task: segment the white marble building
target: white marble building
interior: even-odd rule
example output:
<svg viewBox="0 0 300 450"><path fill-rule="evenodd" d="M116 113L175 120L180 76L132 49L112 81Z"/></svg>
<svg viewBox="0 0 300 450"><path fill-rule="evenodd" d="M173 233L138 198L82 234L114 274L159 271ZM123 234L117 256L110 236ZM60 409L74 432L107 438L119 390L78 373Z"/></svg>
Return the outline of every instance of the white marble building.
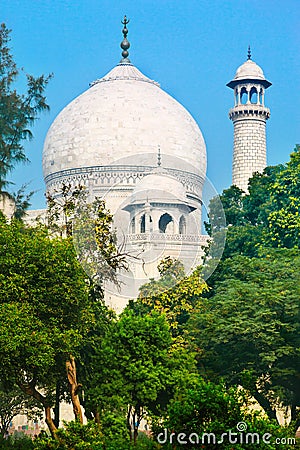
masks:
<svg viewBox="0 0 300 450"><path fill-rule="evenodd" d="M129 61L128 54L127 28L125 22L123 31L124 39L121 44L122 50L122 59L108 74L92 83L90 88L66 106L53 122L46 137L43 154L43 169L47 192L59 192L63 182L75 186L82 184L87 186L91 198L98 197L105 198L107 206L114 215L115 223L120 239L124 238L128 252L141 250L141 262L132 265L125 278L122 297L131 298L137 294L139 286L156 273L156 266L164 256L180 257L188 271L199 264L202 252L201 247L206 240L201 234L201 206L202 189L206 174L206 149L202 134L196 122L185 108L161 88L158 83L145 76ZM109 295L111 304L116 307L113 299L115 292Z"/></svg>
<svg viewBox="0 0 300 450"><path fill-rule="evenodd" d="M120 275L123 285L122 292L117 292L113 286L106 285L108 303L118 310L122 309L128 299L137 296L139 286L158 274L156 268L161 259L167 255L181 259L188 272L200 263L207 237L202 235L201 222L202 193L206 175L206 147L199 127L188 111L172 97L160 88L159 84L141 73L128 59L127 18L123 23L122 59L107 75L91 83L90 88L77 97L60 112L49 129L44 145L43 158L43 169L47 192L59 192L63 183L73 186L86 185L90 200L97 196L105 199L108 208L113 214L119 241L124 243L127 252L135 252L141 255L141 262L131 263L129 272ZM234 90L235 103L229 114L234 126L233 183L246 192L249 177L256 171L262 171L266 165L266 148L265 125L270 113L264 104L265 90L272 84L264 78L263 70L252 61L249 49L247 61L237 69L235 78L226 85Z"/></svg>

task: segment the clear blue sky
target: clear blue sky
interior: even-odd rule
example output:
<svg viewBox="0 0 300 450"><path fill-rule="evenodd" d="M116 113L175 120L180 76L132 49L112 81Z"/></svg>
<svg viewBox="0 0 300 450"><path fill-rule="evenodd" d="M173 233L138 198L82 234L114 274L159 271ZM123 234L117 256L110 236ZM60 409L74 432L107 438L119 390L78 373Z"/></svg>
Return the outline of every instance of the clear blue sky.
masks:
<svg viewBox="0 0 300 450"><path fill-rule="evenodd" d="M15 60L26 72L36 76L53 72L54 76L46 93L51 111L41 117L34 127L34 140L25 146L31 165L20 167L11 174L11 179L18 185L31 180L30 188L39 190L32 202L34 208L44 207L44 187L41 163L43 142L48 128L55 117L67 103L88 88L90 82L106 74L120 59L120 43L122 39L120 19L126 14L130 19L128 39L131 43L130 56L133 63L145 74L160 83L161 87L183 104L198 122L206 141L208 158L208 176L219 192L231 184L231 171L233 136L233 127L228 117L228 111L233 104L233 93L225 84L233 78L237 67L246 60L248 43L252 49L252 59L263 68L266 78L273 83L266 93L266 104L271 110L271 118L267 124L268 163L272 165L287 161L295 144L300 142L300 0L140 0L6 0L2 0L1 19L12 31L12 44Z"/></svg>

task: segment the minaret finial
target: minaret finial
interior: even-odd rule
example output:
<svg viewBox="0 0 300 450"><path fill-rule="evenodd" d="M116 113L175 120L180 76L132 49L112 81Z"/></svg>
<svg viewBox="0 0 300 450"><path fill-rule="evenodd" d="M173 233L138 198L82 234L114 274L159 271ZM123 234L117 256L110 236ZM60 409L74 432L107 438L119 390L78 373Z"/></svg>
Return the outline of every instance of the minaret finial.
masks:
<svg viewBox="0 0 300 450"><path fill-rule="evenodd" d="M251 49L249 44L248 49L248 60L251 60Z"/></svg>
<svg viewBox="0 0 300 450"><path fill-rule="evenodd" d="M128 32L127 25L130 21L130 19L127 19L126 15L124 16L124 20L120 22L124 25L122 32L124 37L122 42L121 42L120 46L122 49L122 60L119 62L124 63L130 63L130 61L128 57L129 54L128 49L130 48L130 44L128 40L127 41L127 36Z"/></svg>
<svg viewBox="0 0 300 450"><path fill-rule="evenodd" d="M161 153L160 146L158 146L158 151L157 162L157 166L160 167L161 165Z"/></svg>

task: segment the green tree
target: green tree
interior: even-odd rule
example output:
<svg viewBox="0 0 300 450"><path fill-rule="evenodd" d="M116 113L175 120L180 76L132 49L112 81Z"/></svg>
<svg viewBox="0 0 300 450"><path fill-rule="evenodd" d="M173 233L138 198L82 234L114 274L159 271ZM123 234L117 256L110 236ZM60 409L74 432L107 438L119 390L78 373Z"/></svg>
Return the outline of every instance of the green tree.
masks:
<svg viewBox="0 0 300 450"><path fill-rule="evenodd" d="M200 351L199 358L202 373L224 379L231 384L240 384L250 391L252 396L258 401L272 419L276 419L276 406L283 405L290 407L293 421L297 419L297 411L300 405L299 379L300 375L300 336L299 332L300 314L299 310L300 280L299 276L300 262L300 250L268 250L258 258L251 258L244 256L235 256L221 263L212 294L204 303L204 307L192 320L190 325Z"/></svg>
<svg viewBox="0 0 300 450"><path fill-rule="evenodd" d="M50 234L44 226L34 228L25 226L21 221L14 220L9 225L2 216L0 226L0 259L1 263L0 278L0 308L2 316L0 327L0 353L3 363L0 367L0 380L17 384L23 392L33 397L42 404L45 410L47 424L52 434L55 435L59 420L57 414L59 401L66 398L71 400L75 417L82 422L80 399L81 384L77 377L76 364L85 339L93 334L99 328L98 321L106 321L109 314L103 304L102 279L112 278L119 265L124 263L124 255L119 254L111 235L112 216L106 211L104 203L96 201L90 206L86 204L81 205L85 213L80 219L88 221L90 236L83 232L84 257L96 252L96 266L99 284L97 284L84 271L76 254L71 237L64 238ZM51 408L56 403L56 417L55 424L51 416ZM88 248L91 237L96 246ZM69 209L74 210L71 202ZM101 265L97 266L99 260Z"/></svg>
<svg viewBox="0 0 300 450"><path fill-rule="evenodd" d="M21 187L17 192L12 194L11 196L14 202L15 206L15 211L13 215L15 219L21 220L26 216L26 212L31 205L30 200L32 196L33 196L35 192L34 191L26 192L27 186L28 188L28 183L24 183Z"/></svg>
<svg viewBox="0 0 300 450"><path fill-rule="evenodd" d="M223 191L220 197L225 212L227 224L227 236L225 250L223 254L223 259L239 254L252 257L258 255L261 247L286 248L299 248L300 244L299 199L300 182L299 178L300 166L300 146L296 145L288 163L267 167L262 174L257 173L249 180L249 193L246 194L235 186ZM220 228L218 219L219 215L218 199L212 199L210 206L210 220L206 225L207 230L217 232Z"/></svg>
<svg viewBox="0 0 300 450"><path fill-rule="evenodd" d="M24 227L21 223L13 221L11 225L2 221L0 229L1 248L0 253L1 266L0 279L0 311L1 316L0 331L0 352L1 356L0 379L4 382L17 384L23 392L33 397L44 406L48 427L53 434L56 428L51 417L51 408L53 404L53 394L57 381L65 371L67 363L76 351L93 316L88 297L88 288L85 281L85 275L74 253L72 242L68 240L50 239L46 230L40 228L34 229Z"/></svg>
<svg viewBox="0 0 300 450"><path fill-rule="evenodd" d="M25 154L24 143L32 138L32 133L31 128L41 112L49 109L44 94L45 89L51 77L42 75L36 78L31 75L26 75L27 79L27 88L25 94L19 94L14 87L14 85L20 73L20 71L13 59L9 45L11 32L3 22L0 27L0 193L8 184L7 176L14 168L19 163L28 161Z"/></svg>
<svg viewBox="0 0 300 450"><path fill-rule="evenodd" d="M69 184L63 184L60 190L53 193L47 193L47 225L51 232L61 236L72 237L78 257L88 276L91 285L97 286L96 290L100 288L101 294L103 298L102 287L103 281L108 280L118 285L118 280L117 271L121 269L127 270L128 266L127 260L132 256L123 252L122 246L118 246L115 230L113 228L113 216L107 208L104 200L96 197L91 204L88 201L88 192L84 186L80 185L73 187Z"/></svg>
<svg viewBox="0 0 300 450"><path fill-rule="evenodd" d="M168 408L168 414L155 433L157 440L162 444L173 443L172 448L183 448L190 449L199 448L231 450L233 448L237 450L250 449L276 449L294 448L294 445L272 445L276 437L292 437L292 430L283 428L249 410L249 399L244 391L235 387L229 387L222 383L216 384L212 382L199 379L194 388L179 394L170 404ZM247 433L256 433L255 439L259 438L259 445L257 440L247 440ZM270 443L263 442L263 436L266 432ZM240 428L241 424L244 428L244 433Z"/></svg>
<svg viewBox="0 0 300 450"><path fill-rule="evenodd" d="M52 193L48 192L46 193L47 207L47 225L52 233L58 234L62 237L72 235L72 224L76 210L80 203L83 204L87 201L87 194L83 185L79 185L74 187L70 184L63 183L59 190L54 190Z"/></svg>
<svg viewBox="0 0 300 450"><path fill-rule="evenodd" d="M42 412L41 405L36 402L33 398L26 395L16 386L6 387L2 385L0 387L0 437L5 436L8 431L10 424L14 417L20 414L26 415L28 418L32 419L40 417Z"/></svg>
<svg viewBox="0 0 300 450"><path fill-rule="evenodd" d="M191 314L201 306L201 294L207 290L207 284L202 280L201 273L201 268L196 269L191 275L186 276L183 265L180 261L167 257L159 263L158 270L161 277L157 280L153 279L141 287L137 302L129 302L131 308L144 313L154 310L165 315L173 336L178 338L184 334L184 327Z"/></svg>
<svg viewBox="0 0 300 450"><path fill-rule="evenodd" d="M274 182L271 187L271 200L273 207L268 217L268 232L265 238L265 244L276 247L295 248L300 248L300 179L299 175L300 171L300 145L296 145L295 151L291 154L290 160L282 169L278 174Z"/></svg>
<svg viewBox="0 0 300 450"><path fill-rule="evenodd" d="M108 410L118 410L122 412L130 437L133 429L133 438L136 442L140 421L145 417L150 406L158 401L158 395L163 389L169 376L168 364L169 350L172 341L168 326L164 317L155 312L144 316L136 315L132 310L125 310L118 320L113 321L97 349L92 362L93 372L89 381L89 388L85 394L89 396L89 401L93 411L97 410L101 424L103 414Z"/></svg>

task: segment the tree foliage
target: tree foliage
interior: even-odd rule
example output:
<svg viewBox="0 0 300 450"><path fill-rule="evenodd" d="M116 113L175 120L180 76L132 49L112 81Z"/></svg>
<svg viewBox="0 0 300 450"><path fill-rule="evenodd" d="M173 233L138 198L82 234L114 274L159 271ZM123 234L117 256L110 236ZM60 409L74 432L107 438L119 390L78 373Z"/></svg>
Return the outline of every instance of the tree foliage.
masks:
<svg viewBox="0 0 300 450"><path fill-rule="evenodd" d="M49 427L53 425L50 415L56 383L65 369L65 362L71 354L75 353L84 335L85 330L93 319L93 314L89 306L88 293L84 273L75 256L72 243L68 240L50 239L46 230L39 228L27 228L17 221L8 224L2 221L0 231L0 258L1 262L0 285L1 310L0 337L0 350L1 356L0 379L7 382L14 382L27 394L32 396L44 406Z"/></svg>
<svg viewBox="0 0 300 450"><path fill-rule="evenodd" d="M142 311L149 311L154 310L164 314L171 328L173 337L179 336L184 334L184 326L192 313L200 307L201 303L201 294L207 290L207 284L202 280L200 267L190 275L186 277L183 265L180 261L167 257L159 264L158 269L161 277L157 280L152 280L141 287L138 300L135 304L131 303L131 307L138 308Z"/></svg>
<svg viewBox="0 0 300 450"><path fill-rule="evenodd" d="M214 295L207 300L205 307L194 319L193 327L198 338L197 343L202 350L200 362L206 373L214 374L225 379L232 384L242 384L256 398L272 419L276 418L275 409L279 402L290 407L294 413L300 405L299 379L300 373L300 333L299 286L300 252L295 250L272 250L260 258L251 258L243 256L237 256L223 262L219 277L214 290Z"/></svg>
<svg viewBox="0 0 300 450"><path fill-rule="evenodd" d="M300 183L299 179L300 167L300 146L297 144L288 162L274 167L267 167L262 174L256 174L249 180L249 194L245 193L235 186L223 191L220 197L224 208L227 222L227 239L223 259L236 254L243 254L250 257L257 256L261 247L286 248L300 248L300 231L299 212L300 208L299 197ZM216 230L218 232L218 221L216 217L219 213L219 208L214 206L215 200L213 199L210 206L211 223L215 224ZM209 231L211 226L209 222L206 227Z"/></svg>
<svg viewBox="0 0 300 450"><path fill-rule="evenodd" d="M4 364L0 364L0 380L17 384L23 392L35 398L45 409L46 421L52 434L55 435L59 420L52 421L51 410L55 403L57 412L59 400L68 399L72 401L75 417L82 421L82 417L79 396L82 383L78 380L76 366L85 340L99 329L98 321L105 323L111 315L103 305L103 294L101 284L96 284L84 271L76 254L71 237L50 234L42 225L35 228L25 226L21 221L13 220L9 225L2 216L0 227L0 258L1 262L0 281L0 311L2 318L0 325L0 355ZM101 255L102 267L107 267L115 271L123 256L119 258L113 242L110 237L112 219L102 202L95 207L96 216L90 217L88 204L84 206L89 224L96 237L97 250ZM109 277L111 272L107 272L102 278Z"/></svg>
<svg viewBox="0 0 300 450"><path fill-rule="evenodd" d="M169 377L168 370L169 349L171 344L169 329L164 317L155 312L146 316L135 315L132 310L126 310L118 320L113 320L108 327L104 336L94 343L94 355L89 366L93 368L93 372L87 380L85 394L88 398L89 406L95 417L97 412L101 424L105 410L115 411L119 410L123 417L130 435L134 430L134 439L136 440L138 429L142 418L146 416L146 410L159 401L158 396L165 386Z"/></svg>
<svg viewBox="0 0 300 450"><path fill-rule="evenodd" d="M199 351L199 364L202 372L216 379L223 377L230 384L239 383L249 390L272 419L276 417L276 409L281 406L288 406L293 420L297 420L299 408L299 381L300 377L299 354L300 350L299 331L299 252L300 224L299 220L300 158L300 147L297 145L288 162L274 167L267 167L262 174L256 174L249 180L249 193L245 194L235 186L224 191L221 197L227 220L227 238L225 250L220 265L208 281L210 288L203 303L203 309L193 319L190 325L197 340ZM213 200L211 206L211 215L219 214Z"/></svg>
<svg viewBox="0 0 300 450"><path fill-rule="evenodd" d="M165 441L168 449L168 443L172 443L169 448L184 448L188 449L201 448L230 450L234 448L238 450L246 449L277 449L294 448L293 445L281 444L273 445L275 438L286 438L292 436L292 430L282 428L274 423L270 422L247 408L249 400L243 391L234 387L229 387L222 383L214 383L200 378L193 388L178 395L170 404L168 408L168 414L155 433L162 445ZM255 433L255 439L259 438L259 442L249 437L247 442L247 433ZM270 442L263 442L263 437L266 432ZM243 425L243 430L239 429Z"/></svg>
<svg viewBox="0 0 300 450"><path fill-rule="evenodd" d="M8 432L9 427L14 417L20 414L26 415L29 419L36 419L41 417L42 413L42 409L40 404L36 400L29 396L25 394L16 386L6 386L2 383L0 386L0 436L4 437Z"/></svg>
<svg viewBox="0 0 300 450"><path fill-rule="evenodd" d="M26 75L27 79L27 86L25 95L18 93L14 86L17 79L20 74L20 70L15 63L9 46L10 42L10 31L3 22L0 27L0 192L8 183L7 176L14 168L19 163L28 161L25 152L24 143L32 138L32 126L37 119L40 113L49 109L44 94L45 89L51 77L42 75L36 78L31 75Z"/></svg>

